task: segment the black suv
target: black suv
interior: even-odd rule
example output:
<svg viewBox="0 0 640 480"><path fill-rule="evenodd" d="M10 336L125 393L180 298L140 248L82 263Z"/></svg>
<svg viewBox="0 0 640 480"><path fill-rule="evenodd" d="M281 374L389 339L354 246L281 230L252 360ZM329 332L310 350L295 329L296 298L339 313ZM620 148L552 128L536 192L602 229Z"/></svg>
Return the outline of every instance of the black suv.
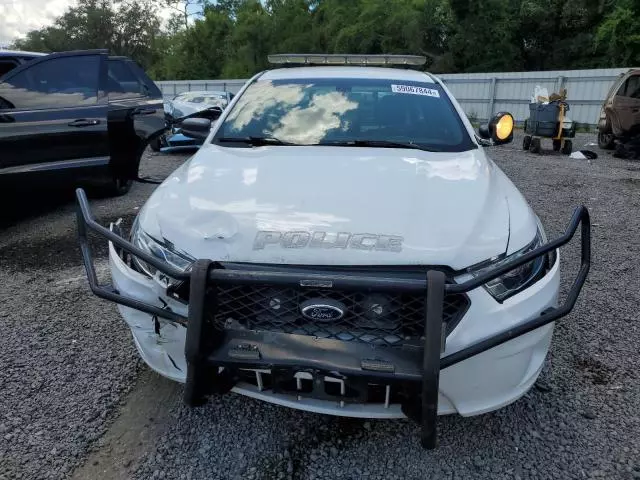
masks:
<svg viewBox="0 0 640 480"><path fill-rule="evenodd" d="M25 52L0 51L0 180L11 180L8 184L15 185L18 178L26 180L69 181L77 184L87 178L99 178L107 182L108 194L121 195L129 191L133 180L137 179L140 159L148 143L164 131L165 125L162 93L155 84L135 62L127 58L110 56L106 50L92 50L56 53L47 55Z"/></svg>

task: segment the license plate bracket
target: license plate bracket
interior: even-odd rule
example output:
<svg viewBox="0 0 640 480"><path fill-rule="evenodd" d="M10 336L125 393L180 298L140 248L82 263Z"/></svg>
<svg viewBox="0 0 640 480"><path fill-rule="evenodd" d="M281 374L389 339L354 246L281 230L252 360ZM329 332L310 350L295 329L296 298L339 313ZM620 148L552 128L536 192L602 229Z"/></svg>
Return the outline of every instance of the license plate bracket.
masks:
<svg viewBox="0 0 640 480"><path fill-rule="evenodd" d="M281 368L277 367L271 369L272 379L272 389L274 393L286 394L317 399L353 403L362 403L367 401L368 392L367 383L363 378L336 377L320 370L306 369L299 370L291 368Z"/></svg>

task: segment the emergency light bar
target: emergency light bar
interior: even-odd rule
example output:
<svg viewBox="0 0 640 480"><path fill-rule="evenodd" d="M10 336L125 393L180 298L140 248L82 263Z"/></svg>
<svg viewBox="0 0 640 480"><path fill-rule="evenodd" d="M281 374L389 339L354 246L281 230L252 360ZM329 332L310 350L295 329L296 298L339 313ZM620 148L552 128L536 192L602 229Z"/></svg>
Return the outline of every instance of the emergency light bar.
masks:
<svg viewBox="0 0 640 480"><path fill-rule="evenodd" d="M268 56L268 61L273 64L302 65L374 65L378 66L383 65L406 65L418 66L426 64L426 57L422 56L408 55L368 55L346 54L274 54Z"/></svg>

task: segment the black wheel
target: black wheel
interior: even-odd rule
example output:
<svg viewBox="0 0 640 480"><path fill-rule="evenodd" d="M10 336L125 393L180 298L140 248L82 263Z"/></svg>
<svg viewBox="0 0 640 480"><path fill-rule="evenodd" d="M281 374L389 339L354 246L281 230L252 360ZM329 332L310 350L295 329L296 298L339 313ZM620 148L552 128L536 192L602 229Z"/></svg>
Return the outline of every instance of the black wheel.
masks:
<svg viewBox="0 0 640 480"><path fill-rule="evenodd" d="M540 153L541 151L541 142L540 138L535 137L537 138L532 138L530 146L530 151L533 153Z"/></svg>
<svg viewBox="0 0 640 480"><path fill-rule="evenodd" d="M554 138L553 143L553 150L555 151L559 151L561 150L562 142L561 140L555 140Z"/></svg>
<svg viewBox="0 0 640 480"><path fill-rule="evenodd" d="M562 148L562 154L569 155L572 153L572 141L570 140L564 140L564 142Z"/></svg>
<svg viewBox="0 0 640 480"><path fill-rule="evenodd" d="M529 150L531 144L532 138L531 136L527 135L525 135L523 141L523 150Z"/></svg>
<svg viewBox="0 0 640 480"><path fill-rule="evenodd" d="M598 144L600 148L607 150L615 150L615 136L611 133L606 133L598 132Z"/></svg>
<svg viewBox="0 0 640 480"><path fill-rule="evenodd" d="M132 187L133 181L132 179L128 179L116 177L113 177L108 183L105 190L105 194L109 196L122 196L128 193Z"/></svg>
<svg viewBox="0 0 640 480"><path fill-rule="evenodd" d="M164 136L162 135L152 140L149 144L150 148L155 152L159 152L161 148L165 146L164 143Z"/></svg>

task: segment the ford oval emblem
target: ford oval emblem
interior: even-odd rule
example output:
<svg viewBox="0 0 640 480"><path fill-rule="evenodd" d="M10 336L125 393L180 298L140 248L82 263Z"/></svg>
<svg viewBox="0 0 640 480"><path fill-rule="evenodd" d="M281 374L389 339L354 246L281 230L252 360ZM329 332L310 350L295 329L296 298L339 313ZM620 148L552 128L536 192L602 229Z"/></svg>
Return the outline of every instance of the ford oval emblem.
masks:
<svg viewBox="0 0 640 480"><path fill-rule="evenodd" d="M302 315L308 319L320 322L331 322L336 321L344 317L346 309L342 303L331 299L311 299L303 302L300 305Z"/></svg>

